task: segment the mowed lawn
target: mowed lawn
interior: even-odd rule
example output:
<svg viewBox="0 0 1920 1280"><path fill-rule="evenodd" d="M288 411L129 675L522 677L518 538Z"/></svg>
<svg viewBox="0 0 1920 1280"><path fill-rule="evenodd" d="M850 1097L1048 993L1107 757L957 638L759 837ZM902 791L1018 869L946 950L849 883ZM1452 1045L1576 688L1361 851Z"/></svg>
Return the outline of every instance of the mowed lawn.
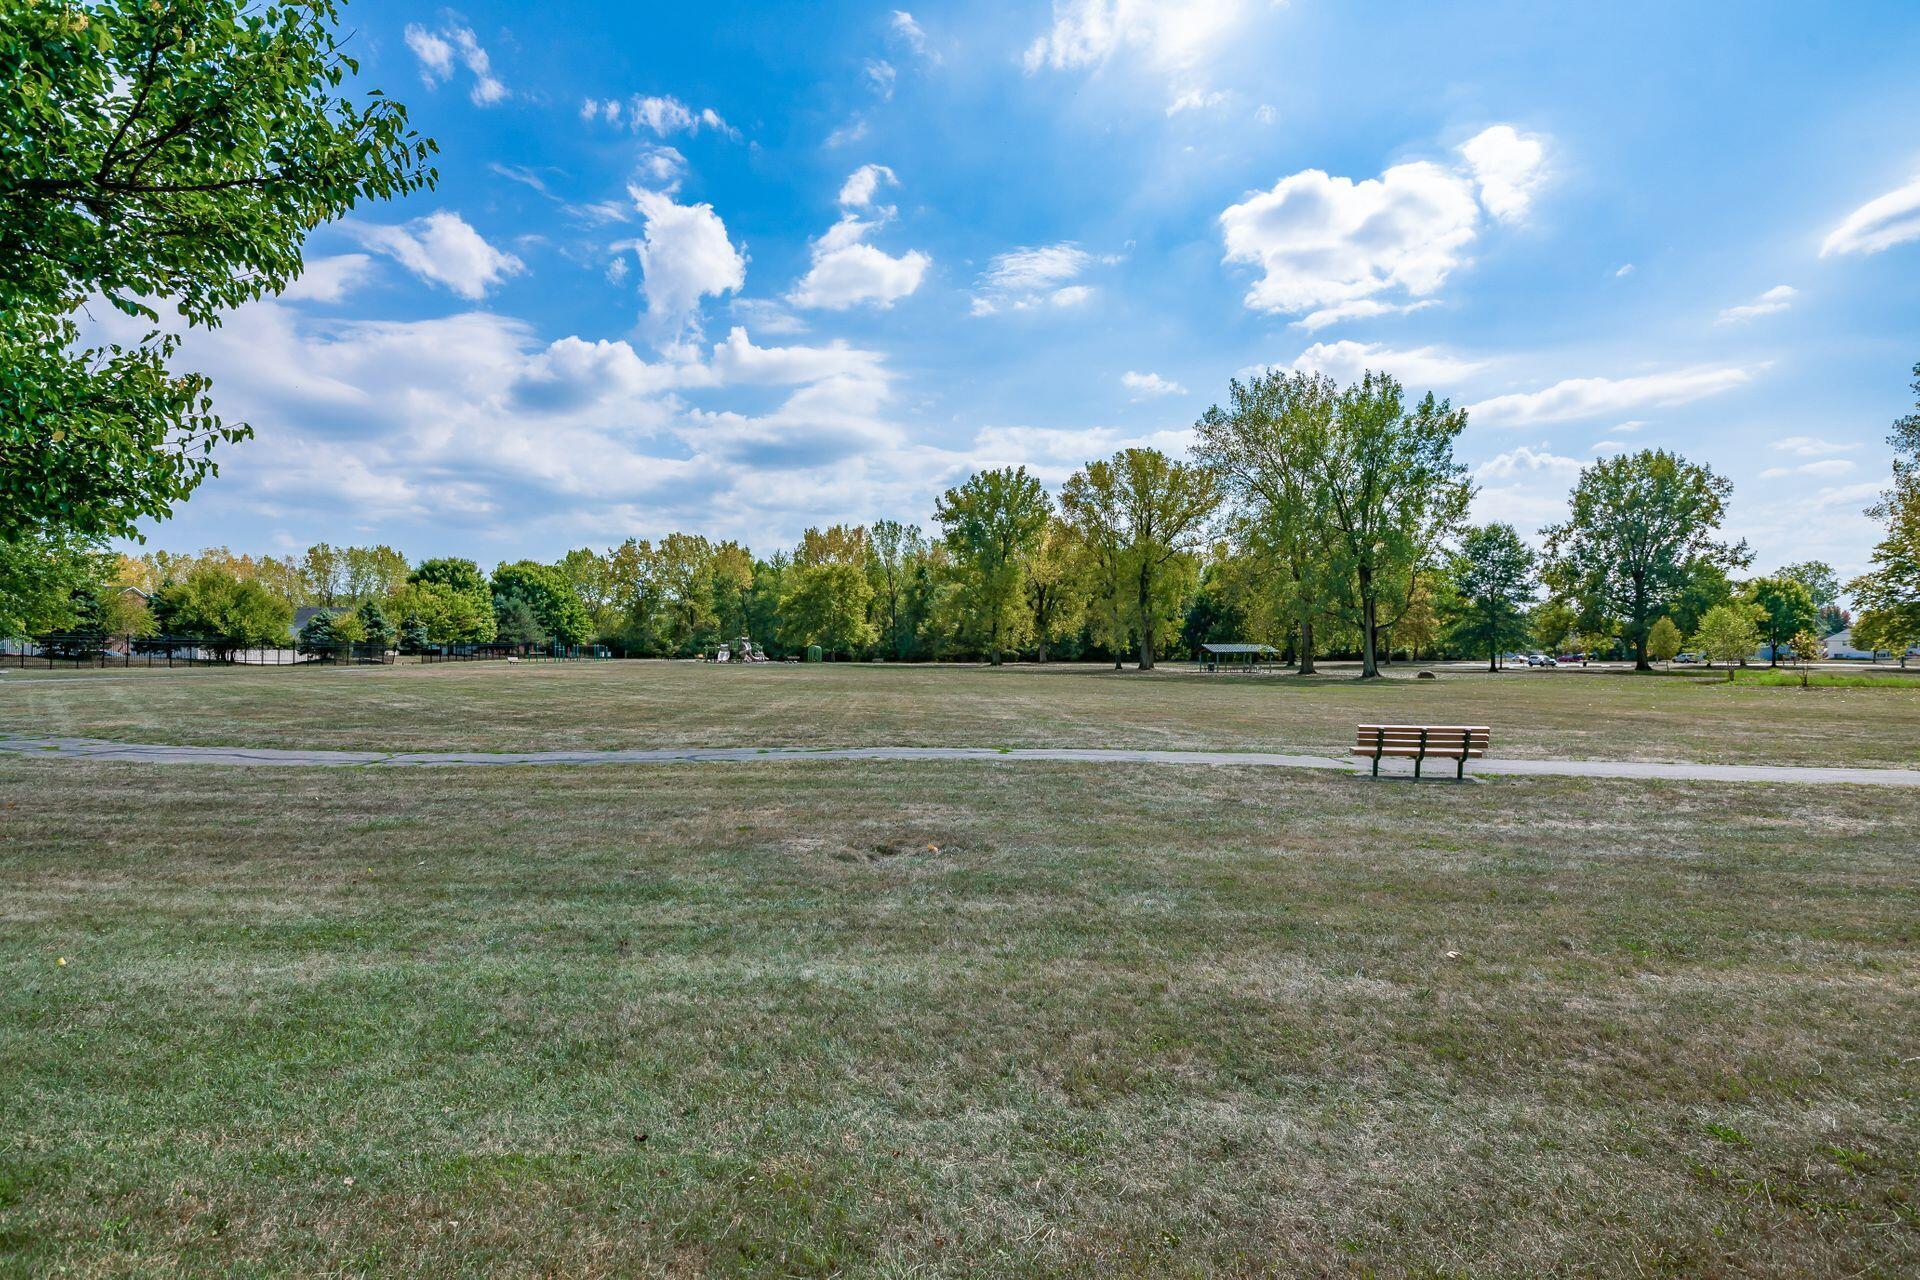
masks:
<svg viewBox="0 0 1920 1280"><path fill-rule="evenodd" d="M207 769L0 761L0 1272L99 1275L1400 1276L1911 1275L1920 1269L1920 854L1912 796L1892 790L1500 779L1468 787L1224 769L961 763L398 770ZM444 746L479 680L516 698L503 740L546 742L569 731L528 690L594 689L612 705L648 682L615 673L337 680L350 740L405 730ZM745 707L780 698L788 672L660 676L678 689L732 689ZM217 705L181 722L198 735L259 740L294 712L224 726ZM1181 697L1307 702L1289 691L1168 684ZM711 693L675 732L721 735ZM978 712L950 729L1011 738ZM1046 732L1082 734L1085 703ZM635 713L614 736L645 737L651 717ZM1169 732L1206 737L1208 720L1192 714ZM381 693L424 702L375 716ZM236 687L195 678L195 697Z"/></svg>
<svg viewBox="0 0 1920 1280"><path fill-rule="evenodd" d="M1343 753L1359 722L1486 723L1493 727L1496 753L1537 757L1913 767L1920 762L1920 680L1873 689L1730 686L1721 681L1572 670L1489 674L1451 668L1429 682L1404 671L1385 681L1361 682L1344 673L1319 677L1202 675L1178 668L1145 675L1086 665L1001 668L846 664L721 667L684 661L506 665L498 662L342 670L10 672L0 679L0 732L38 732L152 742L406 750L493 750L704 745L737 746L951 745L1259 749Z"/></svg>

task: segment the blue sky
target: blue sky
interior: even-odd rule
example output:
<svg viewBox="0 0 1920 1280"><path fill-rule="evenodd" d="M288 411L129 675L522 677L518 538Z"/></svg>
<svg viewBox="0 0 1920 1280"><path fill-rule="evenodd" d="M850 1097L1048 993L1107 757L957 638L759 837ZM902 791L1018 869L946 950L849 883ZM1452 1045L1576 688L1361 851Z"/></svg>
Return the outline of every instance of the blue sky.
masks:
<svg viewBox="0 0 1920 1280"><path fill-rule="evenodd" d="M1022 461L1054 486L1082 461L1142 440L1175 450L1235 373L1267 365L1316 367L1348 380L1370 365L1474 407L1461 450L1482 487L1475 513L1533 530L1559 516L1579 466L1615 448L1666 445L1713 466L1736 484L1728 532L1752 541L1760 569L1815 556L1858 571L1875 536L1861 510L1887 476L1886 425L1911 403L1907 373L1920 347L1920 9L1889 4L1359 4L1332 0L868 5L405 4L358 0L345 13L365 83L393 93L442 147L439 188L317 231L299 285L188 341L186 358L215 375L217 405L258 432L150 543L290 552L317 540L390 542L413 555L540 556L683 528L773 551L811 523L927 518L934 495L978 466Z"/></svg>

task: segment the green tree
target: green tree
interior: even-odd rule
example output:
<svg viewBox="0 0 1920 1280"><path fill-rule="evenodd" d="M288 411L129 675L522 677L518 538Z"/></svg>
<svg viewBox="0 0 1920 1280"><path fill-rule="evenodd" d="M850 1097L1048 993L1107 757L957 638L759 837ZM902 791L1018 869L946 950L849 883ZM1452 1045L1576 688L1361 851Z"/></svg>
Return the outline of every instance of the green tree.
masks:
<svg viewBox="0 0 1920 1280"><path fill-rule="evenodd" d="M27 534L12 540L0 540L0 639L69 629L80 621L75 594L103 585L111 570L92 542L53 532Z"/></svg>
<svg viewBox="0 0 1920 1280"><path fill-rule="evenodd" d="M293 608L255 581L241 579L226 571L211 567L196 569L184 579L165 583L155 592L151 605L155 623L162 634L200 639L219 656L225 659L238 649L284 644L289 637Z"/></svg>
<svg viewBox="0 0 1920 1280"><path fill-rule="evenodd" d="M1895 610L1866 610L1861 613L1852 630L1852 642L1855 647L1873 653L1887 652L1896 656L1902 668L1906 668L1909 650L1920 643L1920 616L1909 615Z"/></svg>
<svg viewBox="0 0 1920 1280"><path fill-rule="evenodd" d="M347 547L340 552L344 598L352 602L383 596L406 581L409 577L408 562L402 554L389 546L381 545L370 547Z"/></svg>
<svg viewBox="0 0 1920 1280"><path fill-rule="evenodd" d="M781 621L788 643L797 648L818 644L829 654L844 653L851 657L878 637L867 617L873 591L861 567L836 560L797 567L788 577L786 594L781 601Z"/></svg>
<svg viewBox="0 0 1920 1280"><path fill-rule="evenodd" d="M1683 642L1680 630L1669 617L1664 616L1655 621L1649 631L1647 645L1649 655L1652 659L1668 665L1681 650Z"/></svg>
<svg viewBox="0 0 1920 1280"><path fill-rule="evenodd" d="M431 646L487 642L495 638L495 615L491 593L476 594L458 589L442 582L414 581L397 588L387 599L385 606L390 618L397 619L404 646L416 651Z"/></svg>
<svg viewBox="0 0 1920 1280"><path fill-rule="evenodd" d="M1839 581L1833 567L1822 561L1806 561L1781 567L1774 576L1795 581L1807 588L1817 610L1823 610L1838 604L1840 592Z"/></svg>
<svg viewBox="0 0 1920 1280"><path fill-rule="evenodd" d="M94 0L47 4L15 1L0 7L0 325L0 541L56 526L81 536L133 536L138 520L163 517L216 468L212 449L249 433L213 415L205 377L168 369L179 338L162 330L158 306L169 305L191 326L216 326L223 311L284 287L299 274L304 236L364 200L408 193L434 182L429 143L408 130L405 108L375 92L361 103L339 92L357 66L345 52L333 0ZM95 295L154 326L136 344L84 349L75 313Z"/></svg>
<svg viewBox="0 0 1920 1280"><path fill-rule="evenodd" d="M1465 530L1451 565L1451 584L1458 605L1448 632L1450 642L1461 650L1487 654L1490 671L1498 671L1501 651L1525 643L1531 632L1527 609L1534 596L1535 554L1510 524L1494 523Z"/></svg>
<svg viewBox="0 0 1920 1280"><path fill-rule="evenodd" d="M1203 548L1221 496L1213 473L1206 467L1174 461L1156 449L1123 449L1110 460L1093 462L1071 476L1062 494L1062 506L1076 530L1104 522L1106 526L1094 535L1103 546L1112 547L1120 579L1107 585L1124 593L1138 650L1138 670L1153 670L1159 637L1176 633L1190 587L1198 578L1197 555Z"/></svg>
<svg viewBox="0 0 1920 1280"><path fill-rule="evenodd" d="M1807 588L1801 581L1784 576L1757 578L1744 584L1741 595L1754 608L1763 639L1769 651L1769 667L1777 665L1779 649L1787 645L1796 633L1816 629L1819 619L1817 604Z"/></svg>
<svg viewBox="0 0 1920 1280"><path fill-rule="evenodd" d="M1811 663L1824 656L1824 636L1812 625L1795 632L1790 640L1794 661L1801 674L1801 687L1808 687Z"/></svg>
<svg viewBox="0 0 1920 1280"><path fill-rule="evenodd" d="M1735 669L1760 643L1759 631L1750 606L1738 604L1722 604L1708 610L1691 640L1691 647L1705 654L1711 661L1726 663L1728 670L1728 680L1733 681Z"/></svg>
<svg viewBox="0 0 1920 1280"><path fill-rule="evenodd" d="M1343 574L1356 600L1363 677L1377 677L1381 592L1397 574L1413 571L1464 513L1472 491L1464 466L1453 460L1452 443L1466 427L1467 415L1429 393L1411 410L1405 408L1403 386L1387 374L1370 372L1340 395L1325 448L1314 461L1320 487L1325 491L1331 535Z"/></svg>
<svg viewBox="0 0 1920 1280"><path fill-rule="evenodd" d="M1578 610L1565 600L1557 597L1551 597L1534 607L1528 619L1531 639L1544 651L1558 653L1571 640L1581 633L1581 621Z"/></svg>
<svg viewBox="0 0 1920 1280"><path fill-rule="evenodd" d="M873 594L875 619L880 643L891 658L902 661L907 657L915 637L911 604L911 589L915 571L927 552L926 540L919 526L902 524L892 520L879 520L871 527L869 542L870 552L866 563Z"/></svg>
<svg viewBox="0 0 1920 1280"><path fill-rule="evenodd" d="M550 636L541 624L539 616L533 604L520 596L508 594L494 597L493 609L495 637L499 642L512 645L538 646L546 644Z"/></svg>
<svg viewBox="0 0 1920 1280"><path fill-rule="evenodd" d="M591 636L592 622L586 609L563 574L553 566L524 560L500 565L492 576L491 584L497 618L504 618L498 602L504 598L523 601L531 611L543 636L565 645L581 644ZM516 638L515 643L539 643Z"/></svg>
<svg viewBox="0 0 1920 1280"><path fill-rule="evenodd" d="M1893 482L1867 514L1885 523L1885 534L1874 549L1870 571L1848 583L1848 590L1862 613L1861 623L1872 615L1871 629L1890 642L1881 646L1901 653L1904 666L1907 643L1893 643L1901 638L1920 635L1920 363L1913 368L1916 411L1896 420L1887 441L1894 447Z"/></svg>
<svg viewBox="0 0 1920 1280"><path fill-rule="evenodd" d="M1052 508L1044 489L1022 466L977 472L962 485L948 490L936 503L935 513L956 566L962 587L961 603L969 631L977 638L992 665L1000 665L1003 647L1026 621L1021 607L1024 572Z"/></svg>
<svg viewBox="0 0 1920 1280"><path fill-rule="evenodd" d="M394 625L380 599L370 597L361 601L354 611L354 616L362 632L364 642L383 651L392 646L396 635Z"/></svg>
<svg viewBox="0 0 1920 1280"><path fill-rule="evenodd" d="M1728 545L1712 538L1723 518L1731 484L1708 469L1663 450L1646 450L1601 460L1582 471L1571 497L1569 519L1545 530L1547 558L1544 575L1552 590L1574 601L1593 623L1617 626L1631 646L1638 670L1651 670L1645 642L1653 619L1670 610L1702 563L1726 570L1745 565L1751 559L1744 542Z"/></svg>
<svg viewBox="0 0 1920 1280"><path fill-rule="evenodd" d="M1083 623L1086 599L1080 552L1072 528L1058 517L1050 516L1035 546L1025 574L1025 589L1036 647L1036 660L1044 665L1048 659L1048 645L1078 633Z"/></svg>
<svg viewBox="0 0 1920 1280"><path fill-rule="evenodd" d="M1244 578L1250 583L1259 578L1274 608L1285 613L1298 636L1299 671L1314 673L1315 628L1331 607L1339 585L1326 532L1333 522L1330 491L1322 482L1321 462L1328 450L1340 395L1334 383L1323 375L1271 371L1244 382L1230 381L1227 407L1211 406L1196 424L1196 459L1213 470L1234 506L1236 541L1243 553L1273 571Z"/></svg>

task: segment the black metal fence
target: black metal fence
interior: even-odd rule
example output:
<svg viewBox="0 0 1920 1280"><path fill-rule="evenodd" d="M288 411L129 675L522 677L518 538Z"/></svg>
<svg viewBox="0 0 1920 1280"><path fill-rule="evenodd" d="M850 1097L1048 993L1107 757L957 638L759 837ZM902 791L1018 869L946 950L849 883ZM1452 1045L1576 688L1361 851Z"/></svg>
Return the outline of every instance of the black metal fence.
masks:
<svg viewBox="0 0 1920 1280"><path fill-rule="evenodd" d="M41 634L0 643L0 667L86 669L152 667L195 667L287 669L365 665L491 661L572 661L610 659L617 655L607 646L591 645L472 643L417 647L395 647L364 643L326 645L264 645L227 637L191 636L139 636L78 632Z"/></svg>

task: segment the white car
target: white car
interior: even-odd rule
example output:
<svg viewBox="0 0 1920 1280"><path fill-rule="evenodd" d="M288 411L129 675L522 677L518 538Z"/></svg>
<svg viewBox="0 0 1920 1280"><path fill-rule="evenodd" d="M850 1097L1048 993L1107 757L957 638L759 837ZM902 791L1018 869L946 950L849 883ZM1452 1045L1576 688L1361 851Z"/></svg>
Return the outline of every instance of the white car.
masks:
<svg viewBox="0 0 1920 1280"><path fill-rule="evenodd" d="M1531 653L1526 656L1526 662L1529 667L1557 667L1558 663L1552 656L1540 653Z"/></svg>

